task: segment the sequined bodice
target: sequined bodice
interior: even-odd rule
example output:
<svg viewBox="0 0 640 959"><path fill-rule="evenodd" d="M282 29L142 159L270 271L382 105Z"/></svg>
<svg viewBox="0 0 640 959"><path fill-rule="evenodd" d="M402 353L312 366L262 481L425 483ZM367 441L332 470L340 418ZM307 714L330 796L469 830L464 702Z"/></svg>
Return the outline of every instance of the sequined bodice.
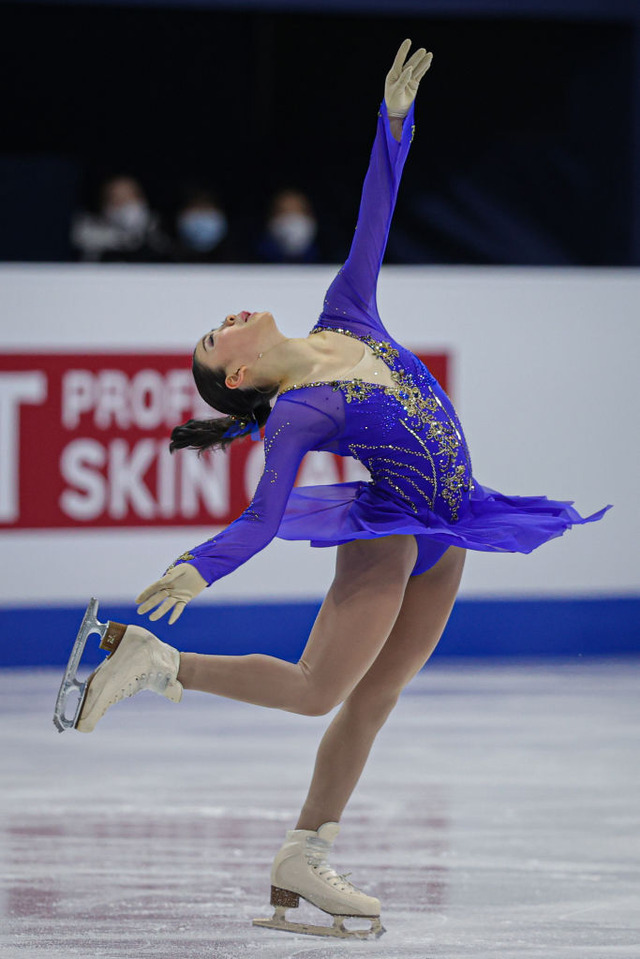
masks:
<svg viewBox="0 0 640 959"><path fill-rule="evenodd" d="M318 392L324 390L339 394L344 401L341 413L330 403L333 418L339 419L339 434L317 447L359 459L370 472L374 487L400 499L414 514L429 509L454 522L458 519L471 487L471 462L461 425L450 401L434 377L415 355L391 339L381 340L370 333L358 334L347 328L318 323L311 332L329 330L361 340L389 367L394 385L388 386L360 379L320 381L292 386L282 391L281 396L296 393L299 401L326 410L327 402Z"/></svg>

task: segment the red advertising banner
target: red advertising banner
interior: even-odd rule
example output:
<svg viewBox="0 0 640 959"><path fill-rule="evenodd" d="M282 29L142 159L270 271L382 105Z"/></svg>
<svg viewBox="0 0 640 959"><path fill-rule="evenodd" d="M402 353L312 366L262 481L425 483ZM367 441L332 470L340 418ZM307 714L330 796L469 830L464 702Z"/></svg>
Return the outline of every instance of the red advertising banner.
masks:
<svg viewBox="0 0 640 959"><path fill-rule="evenodd" d="M169 454L168 443L172 427L192 417L207 418L212 415L194 389L188 354L30 354L0 355L0 528L41 529L45 528L192 525L226 526L247 507L264 466L262 444L248 439L234 442L227 452L218 451L198 457L194 450ZM362 474L353 472L350 460L327 453L310 453L303 461L298 476L298 485L346 481ZM417 353L447 390L448 355Z"/></svg>

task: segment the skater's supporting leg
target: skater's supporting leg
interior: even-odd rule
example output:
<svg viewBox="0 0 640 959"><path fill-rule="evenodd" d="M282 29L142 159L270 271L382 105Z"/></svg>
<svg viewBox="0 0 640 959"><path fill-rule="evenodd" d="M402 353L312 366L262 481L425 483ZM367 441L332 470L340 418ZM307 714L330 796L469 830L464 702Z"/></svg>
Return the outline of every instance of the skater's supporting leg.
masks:
<svg viewBox="0 0 640 959"><path fill-rule="evenodd" d="M260 705L308 715L324 715L345 699L370 668L389 636L401 606L417 552L414 536L395 535L373 540L355 540L338 547L335 577L318 615L299 663L293 664L265 655L229 656L182 654L178 678L184 688L199 690Z"/></svg>
<svg viewBox="0 0 640 959"><path fill-rule="evenodd" d="M437 644L448 620L458 590L466 551L452 546L432 569L409 580L401 608L390 636L373 664L348 697L326 731L319 748L310 790L295 828L315 830L323 823L339 821L344 808L361 774L376 735L394 706L402 689L427 661Z"/></svg>

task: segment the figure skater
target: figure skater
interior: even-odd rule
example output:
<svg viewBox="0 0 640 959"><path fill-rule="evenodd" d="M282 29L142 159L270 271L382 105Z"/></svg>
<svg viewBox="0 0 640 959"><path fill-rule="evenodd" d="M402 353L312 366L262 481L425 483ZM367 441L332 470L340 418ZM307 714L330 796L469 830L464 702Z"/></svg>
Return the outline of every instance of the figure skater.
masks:
<svg viewBox="0 0 640 959"><path fill-rule="evenodd" d="M384 327L376 306L376 287L404 163L413 137L413 106L419 83L431 64L432 54L420 48L405 62L412 41L403 41L388 76L350 255L328 290L320 318L306 338L287 338L269 312L233 313L195 345L193 371L199 394L223 417L187 423L173 430L171 448L222 449L235 439L265 427L265 468L250 506L222 532L180 556L161 579L140 593L138 612L156 620L168 613L173 624L193 597L266 547L274 537L309 540L313 546L337 546L335 576L297 664L260 654L237 656L179 653L142 627L110 625L105 646L112 653L90 677L76 728L89 733L111 705L145 688L178 702L186 688L310 716L321 716L341 705L322 739L309 792L298 819L275 858L271 874L273 919L256 921L279 928L342 936L380 935L380 903L337 874L326 861L344 809L360 776L374 740L404 688L429 659L444 630L459 587L466 550L528 552L574 525L599 519L605 510L583 519L568 503L533 497L505 496L475 481L464 433L452 404L429 370ZM371 481L292 489L300 463L308 450L325 450L360 460L371 473ZM285 909L297 906L301 897L335 917L333 926L304 926L286 921ZM370 929L357 931L344 929L343 917L369 917ZM402 315L392 318L401 337Z"/></svg>

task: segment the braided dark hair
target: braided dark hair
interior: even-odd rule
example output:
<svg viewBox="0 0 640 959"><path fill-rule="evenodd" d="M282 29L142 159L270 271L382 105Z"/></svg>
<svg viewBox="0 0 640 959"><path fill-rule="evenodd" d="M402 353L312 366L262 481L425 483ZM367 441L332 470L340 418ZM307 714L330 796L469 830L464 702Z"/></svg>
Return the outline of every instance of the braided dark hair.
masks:
<svg viewBox="0 0 640 959"><path fill-rule="evenodd" d="M248 434L252 426L260 428L265 424L271 411L270 399L278 392L278 384L266 391L254 388L242 389L229 389L225 383L226 375L223 369L214 371L198 362L194 355L192 365L192 370L197 390L206 403L214 409L228 415L209 420L191 420L173 429L171 435L170 452L183 448L194 448L202 452L208 449L225 448L235 439ZM235 435L225 436L228 431Z"/></svg>

